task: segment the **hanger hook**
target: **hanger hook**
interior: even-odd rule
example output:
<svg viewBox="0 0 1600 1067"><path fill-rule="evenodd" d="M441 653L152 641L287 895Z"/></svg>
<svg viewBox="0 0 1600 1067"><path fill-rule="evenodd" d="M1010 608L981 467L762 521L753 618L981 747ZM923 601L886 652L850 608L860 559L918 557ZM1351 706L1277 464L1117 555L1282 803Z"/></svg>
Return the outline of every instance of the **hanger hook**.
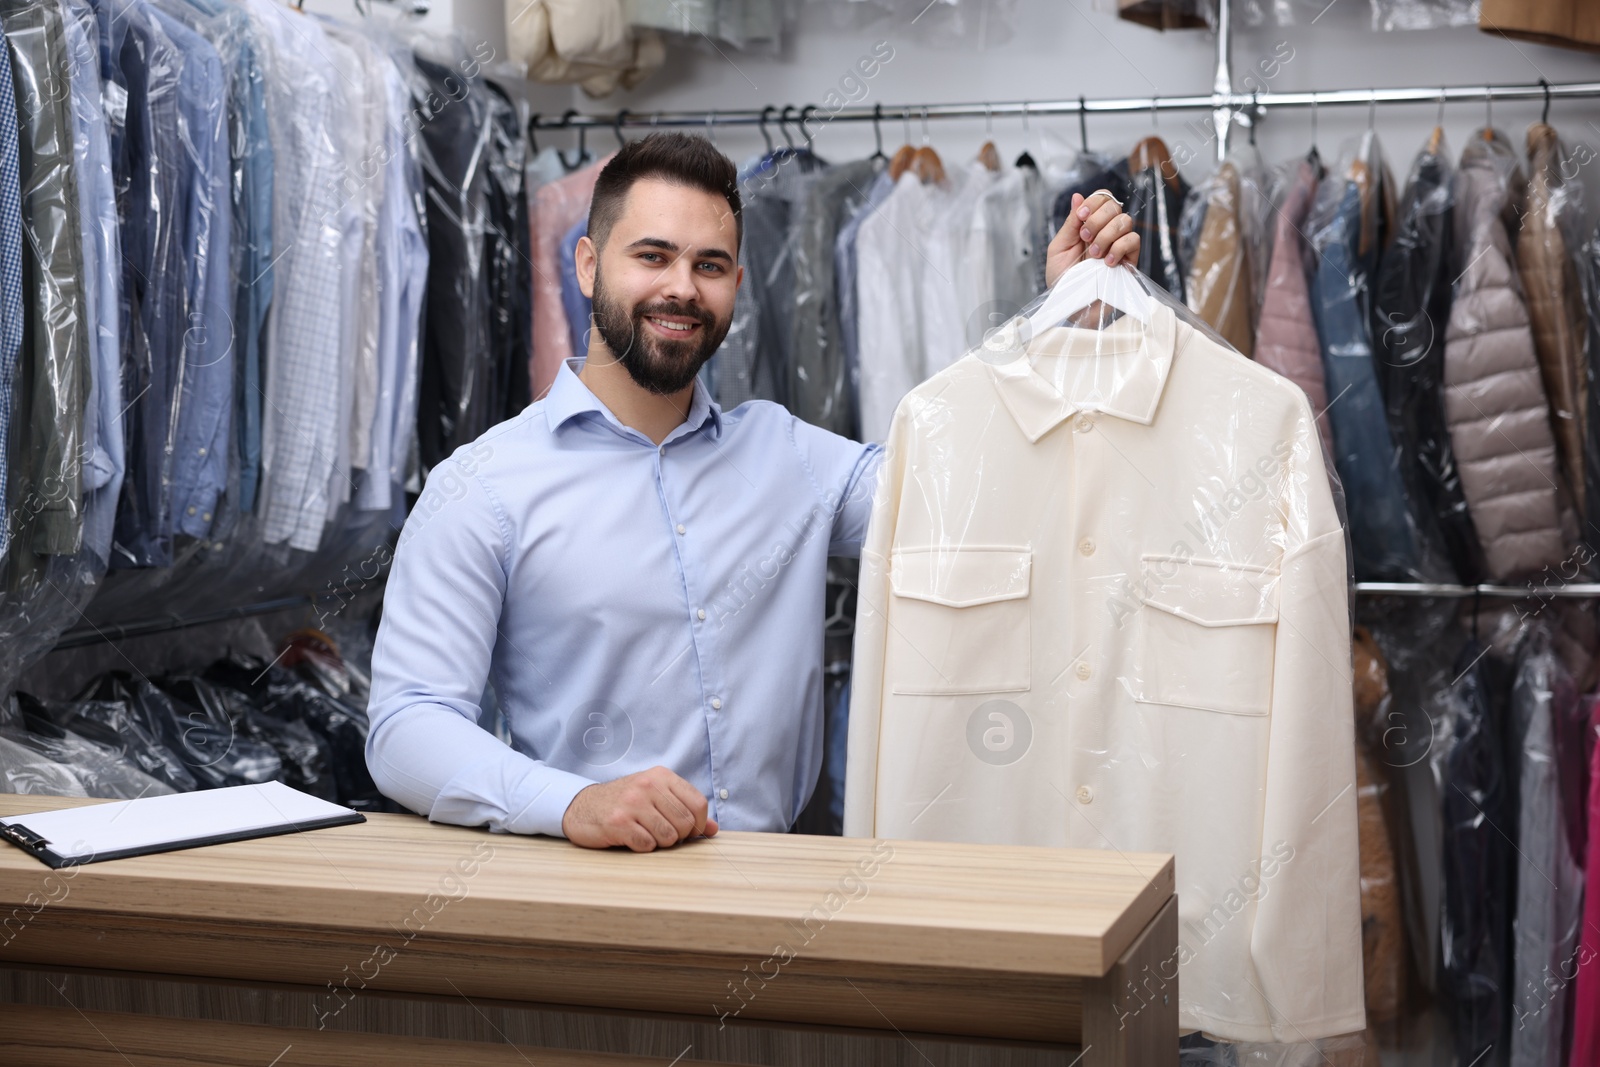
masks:
<svg viewBox="0 0 1600 1067"><path fill-rule="evenodd" d="M1446 100L1446 91L1445 87L1441 86L1439 97L1439 104L1436 125L1442 128L1444 119Z"/></svg>
<svg viewBox="0 0 1600 1067"><path fill-rule="evenodd" d="M1485 90L1486 117L1485 122L1486 132L1491 131L1493 127L1492 114L1492 97L1493 87L1486 85Z"/></svg>
<svg viewBox="0 0 1600 1067"><path fill-rule="evenodd" d="M613 129L618 142L619 148L625 146L627 142L622 131L623 124L626 120L629 114L629 110L625 108L617 111L614 117Z"/></svg>
<svg viewBox="0 0 1600 1067"><path fill-rule="evenodd" d="M1158 97L1152 96L1151 100L1150 111L1153 129L1158 127L1157 115L1158 105Z"/></svg>
<svg viewBox="0 0 1600 1067"><path fill-rule="evenodd" d="M1082 151L1087 154L1089 150L1089 146L1087 138L1086 119L1086 98L1080 94L1078 115L1080 128L1080 138Z"/></svg>
<svg viewBox="0 0 1600 1067"><path fill-rule="evenodd" d="M789 150L796 149L788 123L791 119L791 114L794 110L793 105L785 105L779 116L779 125Z"/></svg>
<svg viewBox="0 0 1600 1067"><path fill-rule="evenodd" d="M527 127L527 136L529 144L530 155L537 155L539 150L536 138L536 129L541 116L540 113L534 113L530 117Z"/></svg>
<svg viewBox="0 0 1600 1067"><path fill-rule="evenodd" d="M902 116L904 131L904 137L905 143L909 145L911 136L911 131L909 119L910 109L909 105L904 105L902 109Z"/></svg>
<svg viewBox="0 0 1600 1067"><path fill-rule="evenodd" d="M814 134L809 129L807 123L809 118L818 108L814 105L806 105L801 108L799 118L799 124L806 143L807 149L811 149L814 139Z"/></svg>
<svg viewBox="0 0 1600 1067"><path fill-rule="evenodd" d="M762 109L759 122L760 132L766 144L769 156L776 150L768 126L770 116L778 110L771 104Z"/></svg>
<svg viewBox="0 0 1600 1067"><path fill-rule="evenodd" d="M658 125L660 117L660 111L652 112L651 123L652 132L654 132L658 129Z"/></svg>
<svg viewBox="0 0 1600 1067"><path fill-rule="evenodd" d="M1376 89L1370 89L1369 111L1369 133L1375 129L1375 124L1377 101Z"/></svg>
<svg viewBox="0 0 1600 1067"><path fill-rule="evenodd" d="M716 109L712 109L707 112L706 121L706 128L707 138L711 143L713 147L717 146L715 130Z"/></svg>
<svg viewBox="0 0 1600 1067"><path fill-rule="evenodd" d="M992 135L992 105L986 101L985 106L986 136Z"/></svg>
<svg viewBox="0 0 1600 1067"><path fill-rule="evenodd" d="M1541 124L1548 124L1548 119L1551 100L1551 88L1546 78L1540 77L1539 82L1543 90L1543 107L1541 117Z"/></svg>
<svg viewBox="0 0 1600 1067"><path fill-rule="evenodd" d="M873 121L873 126L876 148L876 153L879 157L883 155L883 148L881 128L882 110L881 102L875 102L874 106Z"/></svg>
<svg viewBox="0 0 1600 1067"><path fill-rule="evenodd" d="M1318 125L1319 97L1314 92L1311 101L1311 118L1312 148L1314 152L1317 148L1318 144Z"/></svg>
<svg viewBox="0 0 1600 1067"><path fill-rule="evenodd" d="M1023 101L1021 106L1022 108L1021 113L1022 123L1025 139L1029 133L1029 101Z"/></svg>
<svg viewBox="0 0 1600 1067"><path fill-rule="evenodd" d="M1259 115L1258 94L1256 90L1251 91L1250 122L1248 130L1248 141L1251 147L1256 147L1256 138Z"/></svg>
<svg viewBox="0 0 1600 1067"><path fill-rule="evenodd" d="M922 105L921 110L922 142L924 146L930 143L928 127L928 109L927 105Z"/></svg>
<svg viewBox="0 0 1600 1067"><path fill-rule="evenodd" d="M575 159L570 162L566 157L564 150L558 150L558 160L567 171L576 170L583 162L586 154L585 135L586 127L580 125L578 129L579 135L579 141ZM572 125L572 121L578 114L577 109L569 109L563 114L560 124L561 129L569 129Z"/></svg>

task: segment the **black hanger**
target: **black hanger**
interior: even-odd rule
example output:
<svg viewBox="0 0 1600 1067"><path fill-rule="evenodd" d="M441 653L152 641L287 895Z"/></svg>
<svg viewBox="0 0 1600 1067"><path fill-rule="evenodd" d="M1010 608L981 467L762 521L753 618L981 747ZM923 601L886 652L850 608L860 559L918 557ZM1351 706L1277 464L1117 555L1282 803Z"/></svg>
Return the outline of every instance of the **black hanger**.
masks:
<svg viewBox="0 0 1600 1067"><path fill-rule="evenodd" d="M570 161L566 157L565 152L558 149L558 160L567 172L573 172L583 165L587 157L586 142L586 126L578 126L578 144L575 159ZM577 109L570 109L563 114L561 122L561 129L571 128L573 118L578 115Z"/></svg>
<svg viewBox="0 0 1600 1067"><path fill-rule="evenodd" d="M1551 99L1551 88L1546 78L1540 77L1539 82L1543 90L1543 106L1540 123L1547 125Z"/></svg>
<svg viewBox="0 0 1600 1067"><path fill-rule="evenodd" d="M1038 165L1028 149L1025 148L1016 160L1014 166L1018 168L1028 167L1038 171ZM1028 130L1028 105L1026 101L1022 105L1022 120L1025 138Z"/></svg>
<svg viewBox="0 0 1600 1067"><path fill-rule="evenodd" d="M767 155L772 155L776 149L769 131L768 124L769 118L777 109L771 104L762 109L759 124L759 129L767 147Z"/></svg>
<svg viewBox="0 0 1600 1067"><path fill-rule="evenodd" d="M1257 101L1257 91L1253 90L1251 96L1250 122L1248 130L1248 143L1252 148L1256 147L1256 126L1259 115Z"/></svg>
<svg viewBox="0 0 1600 1067"><path fill-rule="evenodd" d="M880 103L874 103L873 127L876 147L871 159L887 161L888 159L883 150L881 128L882 107Z"/></svg>
<svg viewBox="0 0 1600 1067"><path fill-rule="evenodd" d="M801 108L799 119L799 125L805 140L807 152L813 149L813 140L814 136L807 126L808 117L818 109L815 105L806 105Z"/></svg>
<svg viewBox="0 0 1600 1067"><path fill-rule="evenodd" d="M1084 154L1088 154L1089 150L1089 143L1087 138L1086 121L1086 98L1080 95L1080 103L1079 116L1081 149Z"/></svg>
<svg viewBox="0 0 1600 1067"><path fill-rule="evenodd" d="M539 151L536 139L536 129L541 115L535 112L530 118L527 127L527 137L529 144L530 155L537 155Z"/></svg>
<svg viewBox="0 0 1600 1067"><path fill-rule="evenodd" d="M785 105L779 117L779 126L787 144L788 149L792 152L797 149L787 124L794 109L792 105Z"/></svg>
<svg viewBox="0 0 1600 1067"><path fill-rule="evenodd" d="M613 130L618 142L619 148L625 146L627 143L626 139L622 132L622 126L630 112L626 108L618 110L614 117Z"/></svg>

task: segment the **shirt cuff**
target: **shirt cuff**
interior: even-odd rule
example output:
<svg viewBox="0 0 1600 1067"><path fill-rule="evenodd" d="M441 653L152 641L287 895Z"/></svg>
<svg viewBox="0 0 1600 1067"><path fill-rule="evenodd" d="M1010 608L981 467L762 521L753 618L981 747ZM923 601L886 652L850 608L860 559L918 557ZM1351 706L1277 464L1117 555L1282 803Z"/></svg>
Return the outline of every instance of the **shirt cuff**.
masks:
<svg viewBox="0 0 1600 1067"><path fill-rule="evenodd" d="M537 834L564 838L562 820L576 793L597 782L523 757L517 760L498 759L488 765L481 763L463 769L441 792L428 815L431 821L463 825L489 825L491 829L520 834ZM507 755L517 755L508 748Z"/></svg>

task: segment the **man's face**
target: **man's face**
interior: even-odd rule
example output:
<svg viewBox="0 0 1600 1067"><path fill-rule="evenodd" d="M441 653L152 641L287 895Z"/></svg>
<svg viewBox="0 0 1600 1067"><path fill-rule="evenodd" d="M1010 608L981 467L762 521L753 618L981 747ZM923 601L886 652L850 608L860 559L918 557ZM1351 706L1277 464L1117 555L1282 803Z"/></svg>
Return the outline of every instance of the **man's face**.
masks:
<svg viewBox="0 0 1600 1067"><path fill-rule="evenodd" d="M596 257L580 247L577 262L580 284L592 298L595 327L607 347L639 386L665 396L687 388L724 339L730 327L736 291L743 270L736 263L737 239L735 223L727 202L720 196L658 180L644 178L630 188L623 211ZM584 277L592 261L592 275Z"/></svg>

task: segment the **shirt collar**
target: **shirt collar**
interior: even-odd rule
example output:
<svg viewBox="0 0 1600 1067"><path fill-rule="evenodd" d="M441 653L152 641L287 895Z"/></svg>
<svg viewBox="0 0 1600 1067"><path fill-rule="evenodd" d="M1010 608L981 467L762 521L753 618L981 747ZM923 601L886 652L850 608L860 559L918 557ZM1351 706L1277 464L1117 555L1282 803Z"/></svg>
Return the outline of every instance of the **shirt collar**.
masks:
<svg viewBox="0 0 1600 1067"><path fill-rule="evenodd" d="M544 409L552 434L571 420L585 413L596 413L623 432L640 436L638 432L622 424L578 376L586 357L577 356L564 359L544 400ZM722 421L720 408L697 375L694 382L690 409L685 420L668 435L663 444L701 429L709 424L709 433L714 438L721 436Z"/></svg>
<svg viewBox="0 0 1600 1067"><path fill-rule="evenodd" d="M1051 326L1023 344L1018 337L1025 320L1016 318L987 344L981 357L989 366L1004 405L1025 435L1034 442L1077 411L1098 411L1144 425L1152 423L1172 364L1177 319L1172 309L1154 302L1148 326L1126 314L1101 331ZM1034 358L1070 360L1064 392L1034 367ZM1107 342L1107 351L1096 352L1098 339Z"/></svg>

